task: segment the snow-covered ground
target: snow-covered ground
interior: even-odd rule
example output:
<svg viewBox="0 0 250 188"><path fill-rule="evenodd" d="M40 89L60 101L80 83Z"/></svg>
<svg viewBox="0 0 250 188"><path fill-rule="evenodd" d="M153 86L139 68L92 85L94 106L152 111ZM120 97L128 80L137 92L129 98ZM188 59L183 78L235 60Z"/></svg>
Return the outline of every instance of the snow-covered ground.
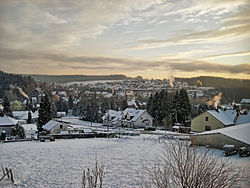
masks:
<svg viewBox="0 0 250 188"><path fill-rule="evenodd" d="M162 145L158 138L158 135L140 135L142 136L118 138L96 138L86 139L58 140L54 142L38 142L34 141L30 142L8 143L0 144L0 163L6 167L13 168L14 170L14 177L19 187L44 187L42 188L51 187L81 187L81 176L84 169L92 168L96 157L105 167L104 187L111 188L130 188L139 187L139 178L142 173L143 165L152 164L152 161L159 157L163 150ZM248 173L248 181L246 187L250 186L249 173L250 171L249 158L240 158L235 156L230 158L236 160L240 165L245 167ZM0 183L0 187L15 187L9 181L5 180ZM223 156L222 151L216 150L215 155ZM0 176L2 175L0 171Z"/></svg>

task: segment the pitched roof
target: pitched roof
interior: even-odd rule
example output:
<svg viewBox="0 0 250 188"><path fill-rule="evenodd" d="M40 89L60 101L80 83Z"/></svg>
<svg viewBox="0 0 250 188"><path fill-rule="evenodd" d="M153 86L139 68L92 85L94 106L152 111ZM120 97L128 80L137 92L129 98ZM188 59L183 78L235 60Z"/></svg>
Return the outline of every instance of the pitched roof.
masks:
<svg viewBox="0 0 250 188"><path fill-rule="evenodd" d="M25 131L31 131L29 130L37 131L37 125L35 124L22 124L21 126L23 127Z"/></svg>
<svg viewBox="0 0 250 188"><path fill-rule="evenodd" d="M211 114L214 117L225 125L228 126L226 125L231 125L235 124L235 120L237 115L237 111L235 110L225 110L219 109L217 110L208 110L207 112Z"/></svg>
<svg viewBox="0 0 250 188"><path fill-rule="evenodd" d="M224 128L204 132L195 134L196 135L206 135L219 133L227 136L234 139L238 140L247 144L250 144L250 135L249 137L250 131L250 123L245 123L247 124L236 125L238 126L232 126Z"/></svg>
<svg viewBox="0 0 250 188"><path fill-rule="evenodd" d="M128 114L133 117L131 120L128 121L132 121L130 122L135 121L145 112L147 111L145 110L139 110L132 108L126 108L123 112L124 114Z"/></svg>
<svg viewBox="0 0 250 188"><path fill-rule="evenodd" d="M5 126L16 125L18 122L19 121L15 119L8 116L2 116L4 117L0 117L0 126Z"/></svg>
<svg viewBox="0 0 250 188"><path fill-rule="evenodd" d="M247 123L250 123L250 112L249 110L248 114L244 115L241 115L237 118L236 125Z"/></svg>
<svg viewBox="0 0 250 188"><path fill-rule="evenodd" d="M14 114L12 115L18 119L23 120L27 120L28 119L28 115L29 111L13 111L12 113ZM32 119L34 119L38 118L38 111L35 111L34 114L31 110L30 112L31 112Z"/></svg>
<svg viewBox="0 0 250 188"><path fill-rule="evenodd" d="M48 131L49 131L58 124L59 124L61 123L53 120L50 120L49 122L42 126L42 128Z"/></svg>

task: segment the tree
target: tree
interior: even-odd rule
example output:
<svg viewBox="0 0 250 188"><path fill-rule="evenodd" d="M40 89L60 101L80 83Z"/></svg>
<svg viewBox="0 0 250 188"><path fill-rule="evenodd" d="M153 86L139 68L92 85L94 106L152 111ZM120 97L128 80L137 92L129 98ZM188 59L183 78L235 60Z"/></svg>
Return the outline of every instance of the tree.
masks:
<svg viewBox="0 0 250 188"><path fill-rule="evenodd" d="M47 94L46 93L43 97L42 95L40 106L38 117L38 131L42 131L42 126L44 125L52 119L51 103L49 98Z"/></svg>
<svg viewBox="0 0 250 188"><path fill-rule="evenodd" d="M32 115L30 110L28 113L28 116L27 123L32 123Z"/></svg>
<svg viewBox="0 0 250 188"><path fill-rule="evenodd" d="M191 106L188 96L187 91L185 89L181 89L179 94L180 108L180 113L178 114L178 118L179 122L186 123L186 120L188 120L190 116L191 112Z"/></svg>
<svg viewBox="0 0 250 188"><path fill-rule="evenodd" d="M189 142L175 141L170 141L165 143L164 152L162 158L158 160L152 167L146 169L146 174L149 176L143 178L142 185L143 188L173 188L177 187L184 188L194 188L192 187L201 188L227 188L231 187L237 183L241 178L240 169L236 169L233 163L227 159L214 155L209 149L205 148L198 150L195 146L191 147L189 146Z"/></svg>
<svg viewBox="0 0 250 188"><path fill-rule="evenodd" d="M4 98L3 106L3 110L4 114L8 116L13 117L13 115L10 107L10 103L7 97Z"/></svg>

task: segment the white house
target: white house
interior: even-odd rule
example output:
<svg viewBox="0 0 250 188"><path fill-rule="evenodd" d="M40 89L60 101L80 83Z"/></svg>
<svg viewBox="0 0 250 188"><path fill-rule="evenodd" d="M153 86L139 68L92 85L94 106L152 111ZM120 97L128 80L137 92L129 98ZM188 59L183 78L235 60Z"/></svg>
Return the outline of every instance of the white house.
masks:
<svg viewBox="0 0 250 188"><path fill-rule="evenodd" d="M102 117L104 126L105 125L114 126L121 126L133 128L137 128L151 126L153 125L153 119L151 115L145 110L138 110L134 108L128 108L123 111L118 111L110 110Z"/></svg>
<svg viewBox="0 0 250 188"><path fill-rule="evenodd" d="M4 117L0 117L0 132L1 134L4 130L5 131L7 136L15 135L15 131L14 133L15 128L18 124L18 120L15 119L8 116L2 116Z"/></svg>
<svg viewBox="0 0 250 188"><path fill-rule="evenodd" d="M37 125L35 124L21 124L20 126L23 128L25 136L25 138L32 139L36 139L37 137L37 130L38 132L37 127Z"/></svg>
<svg viewBox="0 0 250 188"><path fill-rule="evenodd" d="M121 125L122 126L134 128L137 128L151 126L153 125L153 117L145 110L139 110L132 108L128 108L124 110L122 114Z"/></svg>
<svg viewBox="0 0 250 188"><path fill-rule="evenodd" d="M106 112L105 114L102 118L103 122L104 125L113 126L119 126L121 125L122 111L108 110L107 114Z"/></svg>
<svg viewBox="0 0 250 188"><path fill-rule="evenodd" d="M43 129L47 131L51 134L61 134L59 133L64 132L68 130L68 126L64 123L59 122L52 120L49 121L49 122L42 126Z"/></svg>

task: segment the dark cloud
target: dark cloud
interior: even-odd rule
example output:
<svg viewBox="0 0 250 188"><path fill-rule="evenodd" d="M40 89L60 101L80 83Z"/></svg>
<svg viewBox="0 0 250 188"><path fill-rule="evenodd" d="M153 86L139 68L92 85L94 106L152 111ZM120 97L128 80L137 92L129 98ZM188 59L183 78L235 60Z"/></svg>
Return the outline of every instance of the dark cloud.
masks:
<svg viewBox="0 0 250 188"><path fill-rule="evenodd" d="M69 68L75 70L79 69L92 70L96 70L100 71L104 70L108 70L126 73L129 71L131 72L138 71L151 70L156 71L160 70L162 71L166 70L189 72L193 72L200 71L204 72L223 73L241 73L250 74L250 64L229 65L227 64L212 63L200 60L180 59L149 60L129 59L122 58L102 57L75 56L69 56L64 54L60 54L35 52L30 52L22 50L12 49L8 49L0 48L0 60L1 64L5 64L4 68L8 68L8 63L11 62L9 65L12 67L15 61L17 65L21 61L24 69L29 70L29 64L31 68L38 67L49 70L51 68L56 68L65 69Z"/></svg>

